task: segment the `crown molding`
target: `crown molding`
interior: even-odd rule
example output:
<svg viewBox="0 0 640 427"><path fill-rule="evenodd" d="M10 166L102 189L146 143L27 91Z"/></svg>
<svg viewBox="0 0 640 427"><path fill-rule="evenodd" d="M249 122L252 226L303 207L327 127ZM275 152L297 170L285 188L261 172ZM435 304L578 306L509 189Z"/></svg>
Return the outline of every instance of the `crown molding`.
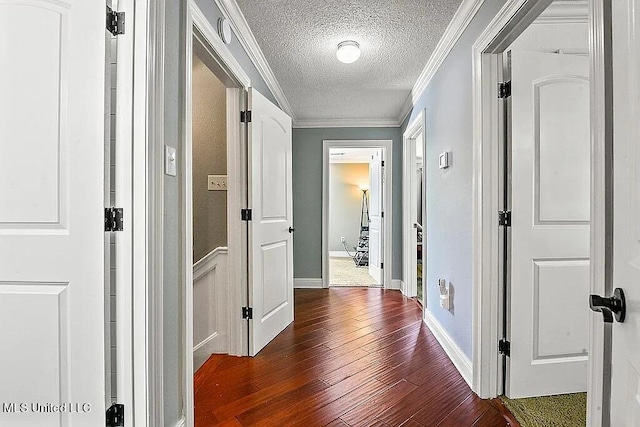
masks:
<svg viewBox="0 0 640 427"><path fill-rule="evenodd" d="M243 14L235 0L215 0L216 4L222 13L230 22L236 36L277 101L280 107L295 121L295 116L293 110L284 93L256 40Z"/></svg>
<svg viewBox="0 0 640 427"><path fill-rule="evenodd" d="M403 126L402 125L408 116L411 112L414 106L413 101L411 94L409 94L400 110L397 120L399 126Z"/></svg>
<svg viewBox="0 0 640 427"><path fill-rule="evenodd" d="M424 91L435 74L455 45L477 12L484 2L484 0L463 0L446 29L424 68L415 83L411 92L401 110L398 117L398 122L402 123Z"/></svg>
<svg viewBox="0 0 640 427"><path fill-rule="evenodd" d="M589 5L587 1L555 1L548 6L532 24L557 24L588 23L589 11Z"/></svg>
<svg viewBox="0 0 640 427"><path fill-rule="evenodd" d="M316 119L311 119L309 120L296 120L293 124L293 128L359 128L372 127L376 128L391 127L399 127L401 123L400 123L395 119Z"/></svg>

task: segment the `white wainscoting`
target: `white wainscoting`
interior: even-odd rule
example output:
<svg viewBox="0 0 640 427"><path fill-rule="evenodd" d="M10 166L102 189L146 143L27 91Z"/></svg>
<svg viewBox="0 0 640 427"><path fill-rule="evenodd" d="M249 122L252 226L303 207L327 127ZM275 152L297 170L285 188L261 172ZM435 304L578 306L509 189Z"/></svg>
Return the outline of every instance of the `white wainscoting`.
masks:
<svg viewBox="0 0 640 427"><path fill-rule="evenodd" d="M193 269L193 342L194 372L214 353L229 353L229 291L228 268L228 247L218 247L194 264Z"/></svg>

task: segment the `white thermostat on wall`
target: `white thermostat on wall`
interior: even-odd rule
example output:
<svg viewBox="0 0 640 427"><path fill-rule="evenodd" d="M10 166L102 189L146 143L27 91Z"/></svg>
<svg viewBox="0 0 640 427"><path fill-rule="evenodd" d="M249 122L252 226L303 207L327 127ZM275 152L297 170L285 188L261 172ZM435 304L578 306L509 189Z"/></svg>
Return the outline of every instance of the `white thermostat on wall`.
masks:
<svg viewBox="0 0 640 427"><path fill-rule="evenodd" d="M439 167L440 169L444 169L449 167L449 159L448 152L444 152L439 155Z"/></svg>

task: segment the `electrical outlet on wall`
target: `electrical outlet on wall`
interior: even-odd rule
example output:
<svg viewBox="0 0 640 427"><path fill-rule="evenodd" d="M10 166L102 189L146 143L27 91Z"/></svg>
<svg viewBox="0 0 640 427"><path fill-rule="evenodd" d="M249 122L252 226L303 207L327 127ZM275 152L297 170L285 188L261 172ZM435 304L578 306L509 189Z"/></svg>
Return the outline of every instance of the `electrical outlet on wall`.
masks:
<svg viewBox="0 0 640 427"><path fill-rule="evenodd" d="M227 175L208 175L208 191L227 191Z"/></svg>
<svg viewBox="0 0 640 427"><path fill-rule="evenodd" d="M345 238L343 235L341 238L341 242L344 243L345 242Z"/></svg>

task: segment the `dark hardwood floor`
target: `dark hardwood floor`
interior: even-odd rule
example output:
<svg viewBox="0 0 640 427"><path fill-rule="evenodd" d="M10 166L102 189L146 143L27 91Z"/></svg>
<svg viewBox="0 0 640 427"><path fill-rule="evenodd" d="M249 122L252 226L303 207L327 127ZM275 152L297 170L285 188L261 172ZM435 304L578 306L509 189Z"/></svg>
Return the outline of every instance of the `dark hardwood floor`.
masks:
<svg viewBox="0 0 640 427"><path fill-rule="evenodd" d="M295 321L254 358L213 355L194 376L196 427L218 426L286 426L290 425L319 426L498 426L517 425L506 409L496 402L481 400L472 392L421 319L421 308L415 301L403 297L400 292L368 288L334 288L327 290L295 290Z"/></svg>

